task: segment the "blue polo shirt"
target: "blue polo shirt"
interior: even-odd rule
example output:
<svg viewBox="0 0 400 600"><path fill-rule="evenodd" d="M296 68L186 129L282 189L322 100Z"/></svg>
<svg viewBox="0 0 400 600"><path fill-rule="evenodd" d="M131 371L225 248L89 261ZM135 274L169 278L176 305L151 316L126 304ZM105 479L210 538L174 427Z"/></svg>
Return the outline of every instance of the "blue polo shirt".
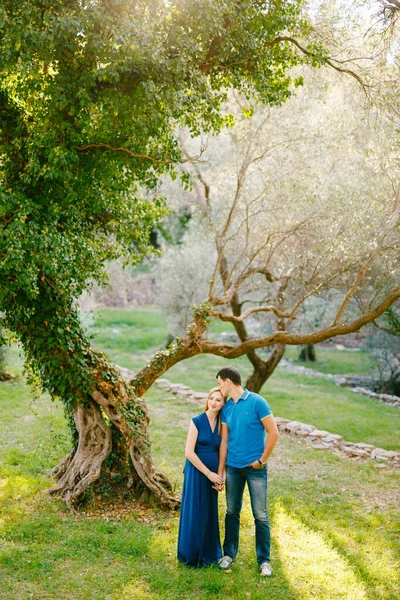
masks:
<svg viewBox="0 0 400 600"><path fill-rule="evenodd" d="M258 394L250 392L246 388L236 404L230 397L223 407L221 413L221 422L227 424L229 431L228 444L227 465L240 468L247 466L261 457L265 446L265 429L261 421L264 418L272 414L272 412L266 400Z"/></svg>

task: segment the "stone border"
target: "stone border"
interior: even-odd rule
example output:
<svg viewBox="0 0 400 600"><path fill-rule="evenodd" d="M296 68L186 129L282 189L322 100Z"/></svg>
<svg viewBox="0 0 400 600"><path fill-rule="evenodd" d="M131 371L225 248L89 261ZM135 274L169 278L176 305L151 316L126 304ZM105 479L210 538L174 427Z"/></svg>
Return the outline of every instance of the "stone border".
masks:
<svg viewBox="0 0 400 600"><path fill-rule="evenodd" d="M359 387L349 387L350 391L362 394L378 400L383 403L400 408L400 397L387 394L379 394L371 391L365 388Z"/></svg>
<svg viewBox="0 0 400 600"><path fill-rule="evenodd" d="M296 436L309 444L316 449L327 449L338 456L350 458L354 460L373 459L376 463L376 467L384 467L389 466L396 467L400 467L400 452L390 451L367 444L362 442L354 443L344 440L342 436L319 429L312 425L279 417L275 417L279 431L283 433ZM154 384L160 389L164 391L169 392L187 401L194 402L198 407L207 397L207 393L196 392L187 386L180 384L175 384L166 379L158 379Z"/></svg>
<svg viewBox="0 0 400 600"><path fill-rule="evenodd" d="M280 432L298 436L310 444L316 449L327 449L336 454L358 460L363 459L373 459L380 462L376 464L382 467L388 465L400 467L400 452L390 451L362 442L354 443L344 440L342 436L319 429L315 426L296 421L292 421L279 417L275 417Z"/></svg>
<svg viewBox="0 0 400 600"><path fill-rule="evenodd" d="M357 393L376 399L383 403L400 408L400 397L387 394L379 394L371 391L359 385L353 385L351 382L352 379L356 379L358 377L342 375L336 375L320 372L304 366L293 364L286 359L279 364L278 369L296 374L305 375L309 377L320 378L333 382L336 386L345 387L351 391ZM359 380L368 379L360 376Z"/></svg>

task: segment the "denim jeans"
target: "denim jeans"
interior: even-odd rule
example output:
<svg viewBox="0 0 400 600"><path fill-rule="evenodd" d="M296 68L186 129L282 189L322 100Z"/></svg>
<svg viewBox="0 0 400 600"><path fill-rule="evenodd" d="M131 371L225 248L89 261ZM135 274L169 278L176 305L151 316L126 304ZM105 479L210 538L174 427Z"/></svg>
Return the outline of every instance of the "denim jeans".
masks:
<svg viewBox="0 0 400 600"><path fill-rule="evenodd" d="M225 527L224 554L229 556L235 558L238 550L239 540L240 514L245 484L247 481L251 502L251 506L255 524L256 536L256 550L258 565L270 561L270 526L266 504L267 500L267 467L256 469L252 467L239 468L226 466L226 495L227 507L225 521Z"/></svg>

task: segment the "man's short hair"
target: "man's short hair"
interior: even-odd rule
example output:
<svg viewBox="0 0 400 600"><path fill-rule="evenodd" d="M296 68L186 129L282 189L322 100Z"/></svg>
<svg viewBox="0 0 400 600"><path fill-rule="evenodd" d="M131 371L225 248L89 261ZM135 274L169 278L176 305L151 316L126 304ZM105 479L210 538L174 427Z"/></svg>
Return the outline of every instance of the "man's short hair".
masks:
<svg viewBox="0 0 400 600"><path fill-rule="evenodd" d="M229 379L233 384L237 385L241 385L241 377L240 373L236 368L232 366L228 366L223 368L217 373L216 378L220 377L223 380Z"/></svg>

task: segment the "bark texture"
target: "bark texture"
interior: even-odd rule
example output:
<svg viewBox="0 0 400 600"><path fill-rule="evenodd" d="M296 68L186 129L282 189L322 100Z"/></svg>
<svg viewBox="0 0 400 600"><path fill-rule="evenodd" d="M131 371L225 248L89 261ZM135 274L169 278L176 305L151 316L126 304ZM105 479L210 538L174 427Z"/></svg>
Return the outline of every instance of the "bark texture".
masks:
<svg viewBox="0 0 400 600"><path fill-rule="evenodd" d="M52 472L57 484L48 492L59 496L71 506L77 501L92 483L97 482L101 477L112 484L118 480L120 488L132 489L143 497L154 495L163 507L175 510L179 505L179 500L173 495L170 481L154 464L150 455L150 447L147 430L149 419L146 406L143 400L134 396L120 374L114 366L109 366L115 370L115 378L112 383L101 381L98 389L93 390L87 403L77 406L74 413L74 419L79 438L78 446L75 452L70 452Z"/></svg>
<svg viewBox="0 0 400 600"><path fill-rule="evenodd" d="M77 406L74 417L75 423L79 436L79 443L75 453L71 453L53 470L52 474L58 481L56 485L48 491L52 494L57 494L70 505L76 500L90 484L99 478L103 463L110 452L112 446L110 429L106 424L98 406L93 401L89 401L85 406Z"/></svg>
<svg viewBox="0 0 400 600"><path fill-rule="evenodd" d="M253 372L247 380L246 387L251 391L258 393L267 380L270 378L283 356L285 351L285 345L278 345L274 347L267 360L263 360L254 353L258 360L253 362L249 355L247 355L249 359L252 363L254 368Z"/></svg>

